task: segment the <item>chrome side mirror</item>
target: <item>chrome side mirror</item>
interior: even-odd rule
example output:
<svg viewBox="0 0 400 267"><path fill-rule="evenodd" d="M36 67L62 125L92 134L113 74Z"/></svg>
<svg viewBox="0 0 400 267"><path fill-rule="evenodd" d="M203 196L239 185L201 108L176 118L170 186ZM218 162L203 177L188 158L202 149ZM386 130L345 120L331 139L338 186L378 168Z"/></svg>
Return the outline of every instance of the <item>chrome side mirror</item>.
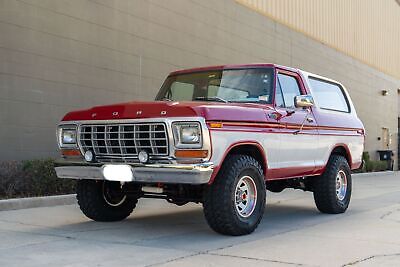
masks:
<svg viewBox="0 0 400 267"><path fill-rule="evenodd" d="M313 106L314 105L314 101L312 96L310 95L297 95L299 96L295 96L294 103L295 101L295 106L298 108L308 108Z"/></svg>

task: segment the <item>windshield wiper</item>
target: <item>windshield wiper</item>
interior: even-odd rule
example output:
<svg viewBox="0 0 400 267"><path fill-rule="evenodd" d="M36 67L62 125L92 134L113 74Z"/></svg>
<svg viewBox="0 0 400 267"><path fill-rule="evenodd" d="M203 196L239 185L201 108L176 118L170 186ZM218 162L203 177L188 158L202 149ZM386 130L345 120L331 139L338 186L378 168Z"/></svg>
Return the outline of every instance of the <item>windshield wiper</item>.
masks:
<svg viewBox="0 0 400 267"><path fill-rule="evenodd" d="M164 97L159 100L161 101L173 101L173 100L167 97Z"/></svg>
<svg viewBox="0 0 400 267"><path fill-rule="evenodd" d="M211 101L215 101L219 102L228 103L229 101L217 96L214 96L210 97L196 97L195 100L200 100Z"/></svg>
<svg viewBox="0 0 400 267"><path fill-rule="evenodd" d="M239 103L255 103L270 104L268 101L264 100L233 100L230 102Z"/></svg>

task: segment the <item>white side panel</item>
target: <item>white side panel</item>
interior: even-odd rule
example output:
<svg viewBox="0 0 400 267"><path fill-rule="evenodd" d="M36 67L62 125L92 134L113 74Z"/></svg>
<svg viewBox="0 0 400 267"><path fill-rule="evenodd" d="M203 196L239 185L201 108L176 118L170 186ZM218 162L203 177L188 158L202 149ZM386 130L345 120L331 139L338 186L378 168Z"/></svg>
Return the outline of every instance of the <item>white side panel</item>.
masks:
<svg viewBox="0 0 400 267"><path fill-rule="evenodd" d="M350 151L353 163L361 162L364 145L364 140L362 136L343 136L323 135L319 135L319 144L317 149L315 149L315 153L319 156L317 156L316 165L319 166L325 166L330 157L330 153L334 148L336 144L346 144Z"/></svg>
<svg viewBox="0 0 400 267"><path fill-rule="evenodd" d="M316 151L318 144L318 135L300 134L295 135L291 133L289 134L281 134L281 145L279 161L276 168L299 167L314 167L316 158Z"/></svg>
<svg viewBox="0 0 400 267"><path fill-rule="evenodd" d="M268 168L278 168L279 164L279 151L281 135L276 133L254 132L233 131L229 131L211 130L210 134L212 142L212 155L211 160L215 165L220 165L221 161L231 145L239 142L254 141L258 142L264 149L267 158Z"/></svg>
<svg viewBox="0 0 400 267"><path fill-rule="evenodd" d="M296 167L325 166L329 159L330 154L336 144L346 144L350 151L353 162L361 162L364 141L362 136L345 136L323 135L301 135L270 133L265 133L234 131L229 131L210 130L213 150L211 160L214 164L219 165L231 145L238 142L255 141L262 145L267 159L268 168L271 169ZM295 157L299 159L293 162L293 154L302 154L305 158Z"/></svg>

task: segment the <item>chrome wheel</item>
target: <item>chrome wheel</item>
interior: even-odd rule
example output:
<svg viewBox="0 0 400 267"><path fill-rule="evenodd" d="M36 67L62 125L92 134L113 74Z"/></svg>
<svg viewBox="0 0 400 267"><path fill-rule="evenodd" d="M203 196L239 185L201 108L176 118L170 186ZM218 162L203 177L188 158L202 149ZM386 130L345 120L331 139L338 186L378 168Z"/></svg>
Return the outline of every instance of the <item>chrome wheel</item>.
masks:
<svg viewBox="0 0 400 267"><path fill-rule="evenodd" d="M256 185L252 177L248 176L243 176L239 181L236 187L235 192L235 204L236 210L241 217L249 217L253 212L256 206L257 200L257 192Z"/></svg>
<svg viewBox="0 0 400 267"><path fill-rule="evenodd" d="M347 178L346 173L342 170L340 170L337 175L336 178L336 194L339 201L343 201L345 199L347 190Z"/></svg>
<svg viewBox="0 0 400 267"><path fill-rule="evenodd" d="M121 185L118 183L112 183L104 182L102 187L103 197L103 198L108 205L115 207L119 206L124 203L126 199L126 195L122 193Z"/></svg>

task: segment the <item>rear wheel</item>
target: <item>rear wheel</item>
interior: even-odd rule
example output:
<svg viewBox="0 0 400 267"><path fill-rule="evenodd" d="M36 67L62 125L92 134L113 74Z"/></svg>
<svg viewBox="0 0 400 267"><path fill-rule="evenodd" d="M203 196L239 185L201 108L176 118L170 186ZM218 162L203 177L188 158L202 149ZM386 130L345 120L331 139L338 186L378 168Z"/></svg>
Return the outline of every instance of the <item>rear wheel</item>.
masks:
<svg viewBox="0 0 400 267"><path fill-rule="evenodd" d="M77 186L77 198L80 208L85 215L89 218L96 221L119 221L128 217L135 207L137 202L137 198L128 198L123 192L120 183L116 182L85 180L79 180Z"/></svg>
<svg viewBox="0 0 400 267"><path fill-rule="evenodd" d="M222 234L235 236L248 234L254 231L257 227L262 218L264 211L266 196L265 184L262 169L259 163L252 157L245 155L230 155L225 161L214 183L207 188L205 192L203 205L205 217L210 227L215 231Z"/></svg>
<svg viewBox="0 0 400 267"><path fill-rule="evenodd" d="M351 170L347 161L342 155L332 155L328 163L325 172L320 177L316 177L314 181L314 199L317 207L321 212L333 214L344 213L347 209L349 205L351 196L352 188Z"/></svg>

